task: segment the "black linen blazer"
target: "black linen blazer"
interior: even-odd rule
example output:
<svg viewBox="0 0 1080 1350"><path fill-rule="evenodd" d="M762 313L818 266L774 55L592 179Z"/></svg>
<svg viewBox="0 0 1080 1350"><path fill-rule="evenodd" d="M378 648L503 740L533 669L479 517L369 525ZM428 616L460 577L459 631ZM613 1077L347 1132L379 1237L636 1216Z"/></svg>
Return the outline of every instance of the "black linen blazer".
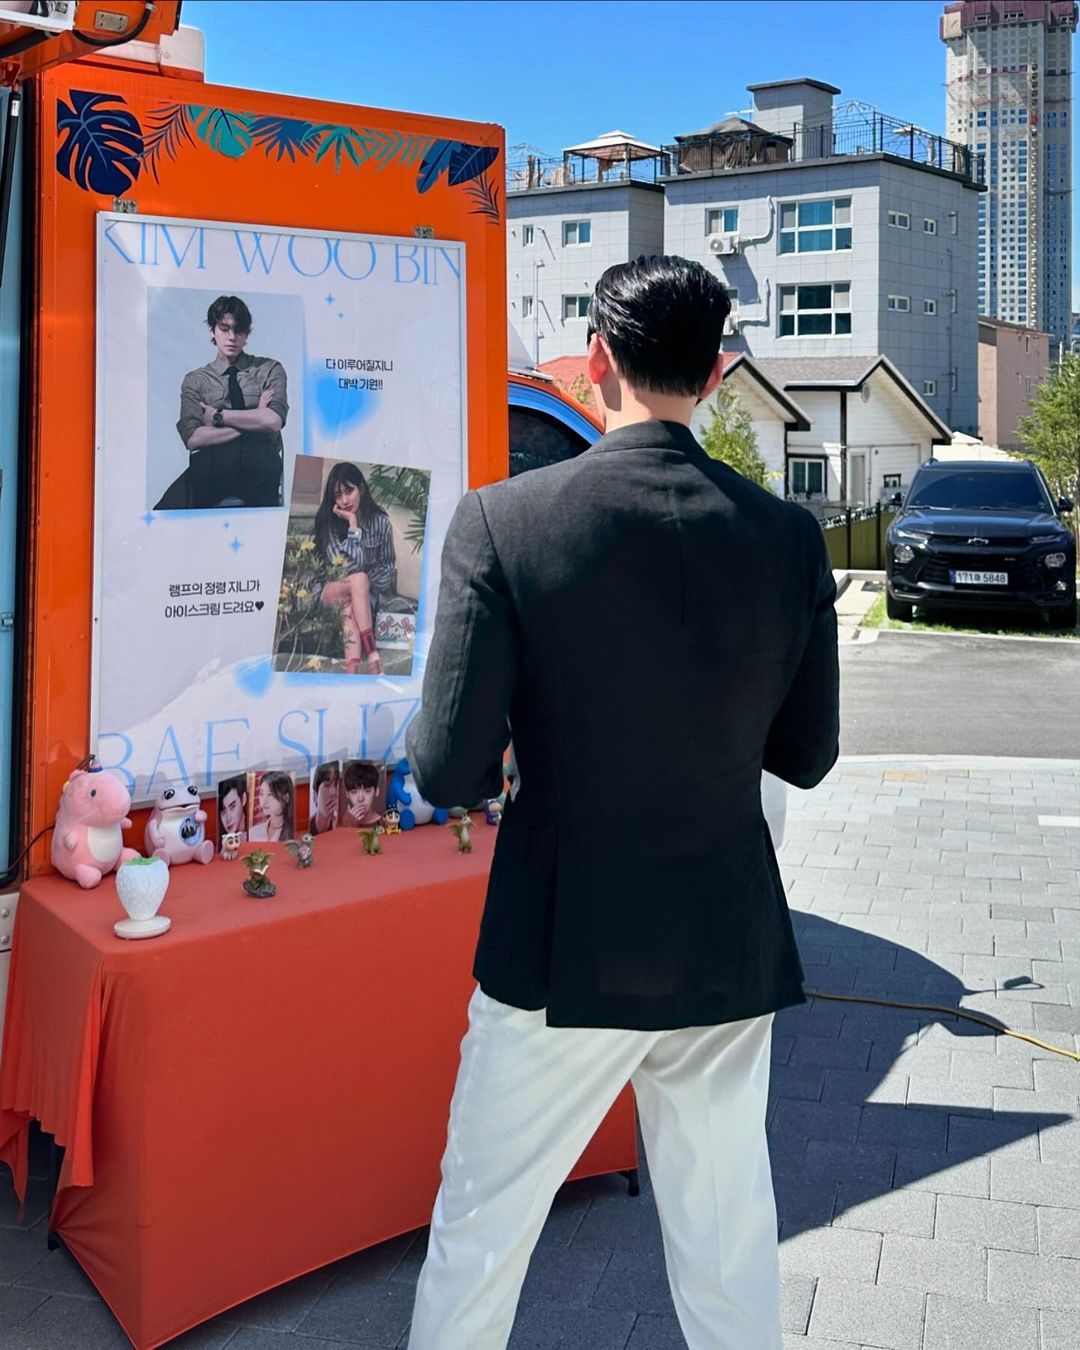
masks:
<svg viewBox="0 0 1080 1350"><path fill-rule="evenodd" d="M548 1025L666 1029L742 1020L802 1001L802 971L760 796L761 769L806 789L824 778L838 754L838 662L833 577L820 526L802 506L783 501L706 456L687 426L649 421L614 430L576 459L468 493L457 508L445 541L438 614L424 677L422 707L407 732L407 751L420 791L436 805L470 804L501 792L503 751L512 736L521 781L500 828L473 970L488 996L521 1009L545 1008Z"/></svg>

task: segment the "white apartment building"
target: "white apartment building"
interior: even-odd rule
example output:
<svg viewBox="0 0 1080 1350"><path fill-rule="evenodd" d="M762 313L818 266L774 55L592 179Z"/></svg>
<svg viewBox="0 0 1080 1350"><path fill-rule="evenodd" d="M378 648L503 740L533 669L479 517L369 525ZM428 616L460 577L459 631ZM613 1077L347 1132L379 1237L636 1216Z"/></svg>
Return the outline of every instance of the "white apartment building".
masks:
<svg viewBox="0 0 1080 1350"><path fill-rule="evenodd" d="M978 423L977 352L977 235L979 190L967 150L861 105L834 106L835 86L804 79L750 86L754 102L750 119L731 118L659 149L618 131L566 151L558 164L529 161L508 183L508 295L511 320L538 362L584 352L588 295L605 268L643 253L675 253L701 261L724 279L735 303L727 348L763 358L887 357L943 423L974 434Z"/></svg>
<svg viewBox="0 0 1080 1350"><path fill-rule="evenodd" d="M946 47L946 136L967 146L976 156L976 173L988 187L979 205L979 300L981 315L1049 332L1056 345L1068 348L1071 314L1071 161L1070 148L1072 36L1077 26L1077 5L1071 0L962 0L946 5L939 32Z"/></svg>

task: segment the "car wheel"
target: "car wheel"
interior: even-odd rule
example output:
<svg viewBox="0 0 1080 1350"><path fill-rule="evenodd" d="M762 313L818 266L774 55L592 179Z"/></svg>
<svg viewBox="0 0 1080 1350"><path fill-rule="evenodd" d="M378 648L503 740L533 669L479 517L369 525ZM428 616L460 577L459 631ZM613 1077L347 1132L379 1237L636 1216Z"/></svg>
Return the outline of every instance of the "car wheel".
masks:
<svg viewBox="0 0 1080 1350"><path fill-rule="evenodd" d="M1050 626L1055 629L1070 631L1076 629L1078 618L1077 600L1074 598L1069 606L1050 613Z"/></svg>
<svg viewBox="0 0 1080 1350"><path fill-rule="evenodd" d="M889 619L905 622L911 622L914 614L914 605L894 598L891 593L886 592L886 612Z"/></svg>

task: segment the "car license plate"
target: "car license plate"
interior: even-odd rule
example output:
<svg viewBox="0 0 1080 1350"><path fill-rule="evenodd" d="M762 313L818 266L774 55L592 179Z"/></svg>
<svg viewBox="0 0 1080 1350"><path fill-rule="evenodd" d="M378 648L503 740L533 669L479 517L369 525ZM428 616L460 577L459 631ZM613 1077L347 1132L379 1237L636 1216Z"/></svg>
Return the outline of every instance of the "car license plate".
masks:
<svg viewBox="0 0 1080 1350"><path fill-rule="evenodd" d="M964 571L957 570L951 572L951 581L957 585L987 585L1008 586L1008 574L1000 572Z"/></svg>

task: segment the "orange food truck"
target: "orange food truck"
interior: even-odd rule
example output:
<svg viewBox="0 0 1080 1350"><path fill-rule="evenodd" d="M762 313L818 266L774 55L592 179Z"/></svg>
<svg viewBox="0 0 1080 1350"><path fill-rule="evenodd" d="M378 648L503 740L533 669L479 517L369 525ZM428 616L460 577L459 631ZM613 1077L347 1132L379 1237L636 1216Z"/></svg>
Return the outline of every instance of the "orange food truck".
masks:
<svg viewBox="0 0 1080 1350"><path fill-rule="evenodd" d="M375 764L383 805L416 707L436 608L442 538L462 492L509 472L504 150L501 127L205 84L200 33L178 26L180 4L119 0L17 6L0 0L4 274L0 302L0 762L4 769L0 940L7 984L0 1094L0 1154L24 1194L31 1123L53 1141L57 1173L48 1232L78 1259L138 1350L148 1350L265 1289L426 1222L435 1192L494 829L479 825L471 855L434 824L386 840L380 857L366 857L351 828L315 839L315 866L299 869L279 842L315 820L308 789L322 765ZM147 810L176 785L195 800L187 825L219 842L226 798L273 860L274 901L249 900L238 861L172 867L164 909L172 928L156 942L122 941L115 877L86 890L50 868L50 829L66 784L89 757L122 782L131 804L123 842L143 853ZM526 371L511 378L510 400L532 464L580 450L598 433L590 414ZM636 1161L631 1097L623 1094L572 1175L632 1170ZM371 512L379 547L363 597L327 585L348 575L348 542ZM343 529L341 484L363 502Z"/></svg>

